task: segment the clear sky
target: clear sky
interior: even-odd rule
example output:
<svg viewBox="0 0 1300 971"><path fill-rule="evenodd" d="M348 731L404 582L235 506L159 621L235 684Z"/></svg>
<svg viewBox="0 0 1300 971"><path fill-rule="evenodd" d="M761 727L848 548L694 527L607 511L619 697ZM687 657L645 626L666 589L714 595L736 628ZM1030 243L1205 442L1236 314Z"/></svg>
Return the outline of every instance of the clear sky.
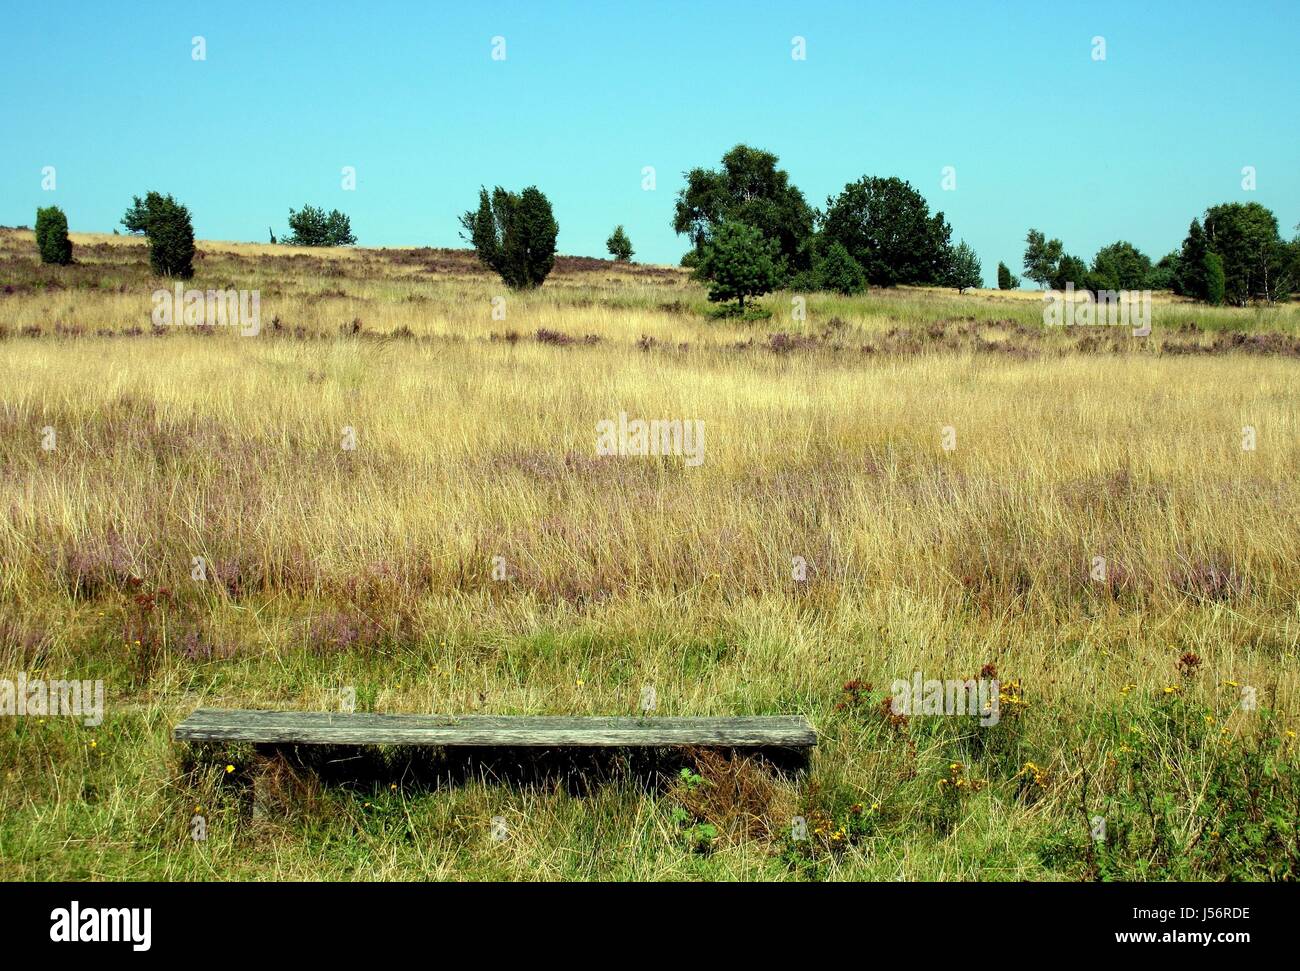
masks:
<svg viewBox="0 0 1300 971"><path fill-rule="evenodd" d="M74 231L111 231L134 195L158 188L190 206L199 238L262 241L286 231L287 209L308 203L346 211L362 246L459 246L457 214L475 205L479 184L542 188L554 204L562 253L604 256L604 240L616 223L624 223L641 260L675 263L688 246L670 230L674 198L687 168L713 164L738 141L773 151L814 206L864 173L909 179L979 253L989 282L1000 258L1018 272L1026 228L1040 228L1086 259L1105 243L1125 237L1156 258L1178 245L1191 218L1216 202L1257 200L1275 211L1287 238L1300 220L1299 3L1232 5L1207 0L1149 3L800 2L564 3L96 2L7 4L4 16L5 79L0 104L0 224L32 225L37 205L60 204ZM343 191L341 169L356 167L356 191ZM41 190L44 166L56 167L57 189ZM642 167L656 168L657 189L642 190ZM1255 166L1257 189L1242 189L1242 167ZM806 61L791 58L794 36L806 37ZM956 191L940 187L945 165L956 168ZM206 41L206 61L191 58L195 35ZM505 37L505 61L491 59L496 36ZM1092 57L1097 36L1105 38L1105 61Z"/></svg>

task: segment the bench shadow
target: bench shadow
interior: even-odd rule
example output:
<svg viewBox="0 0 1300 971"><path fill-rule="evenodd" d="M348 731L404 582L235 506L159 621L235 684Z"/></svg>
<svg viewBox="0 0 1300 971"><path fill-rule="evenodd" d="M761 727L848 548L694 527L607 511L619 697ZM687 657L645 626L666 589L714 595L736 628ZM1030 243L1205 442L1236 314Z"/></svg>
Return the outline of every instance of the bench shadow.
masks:
<svg viewBox="0 0 1300 971"><path fill-rule="evenodd" d="M328 786L364 787L396 785L412 791L447 789L474 783L522 788L558 786L570 794L582 795L608 783L629 783L661 792L675 780L682 769L695 767L697 748L488 747L355 746L258 744L253 747L262 762L279 762ZM707 750L747 759L775 775L792 779L803 775L809 767L810 750L775 747L733 749L721 745ZM199 761L205 760L202 744L190 756Z"/></svg>

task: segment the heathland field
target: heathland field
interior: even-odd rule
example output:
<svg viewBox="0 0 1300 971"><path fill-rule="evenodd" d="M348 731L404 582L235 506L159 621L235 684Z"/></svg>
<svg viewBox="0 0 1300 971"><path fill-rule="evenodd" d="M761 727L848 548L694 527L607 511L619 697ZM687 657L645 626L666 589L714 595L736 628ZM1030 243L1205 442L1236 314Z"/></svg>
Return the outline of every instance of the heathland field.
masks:
<svg viewBox="0 0 1300 971"><path fill-rule="evenodd" d="M1300 309L1222 310L1156 297L1149 337L1121 327L1044 328L1040 294L901 289L848 297L809 294L802 320L788 292L764 297L770 320L719 319L684 270L563 258L540 291L512 294L458 250L343 250L200 242L193 287L259 290L260 331L151 325L153 279L142 240L77 235L74 266L41 266L30 232L2 231L0 255L0 677L103 679L103 724L62 716L0 717L0 877L8 879L699 879L1295 879L1300 872ZM821 737L805 777L707 753L664 785L616 772L590 781L438 777L400 755L318 771L287 757L238 749L193 753L170 741L171 727L198 706L335 710L348 687L359 709L388 712L633 714L649 685L662 715L804 713ZM892 713L892 682L997 677L1001 721L981 728L974 717ZM597 454L596 423L620 417L703 422L704 458ZM509 838L493 839L491 819L505 817Z"/></svg>

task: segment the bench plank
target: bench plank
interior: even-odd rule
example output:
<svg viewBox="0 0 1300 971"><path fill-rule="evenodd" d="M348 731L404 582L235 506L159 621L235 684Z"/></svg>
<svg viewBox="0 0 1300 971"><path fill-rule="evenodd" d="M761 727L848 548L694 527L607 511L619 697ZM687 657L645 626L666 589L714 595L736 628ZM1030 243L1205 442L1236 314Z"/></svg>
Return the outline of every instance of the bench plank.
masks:
<svg viewBox="0 0 1300 971"><path fill-rule="evenodd" d="M173 729L178 741L229 741L259 743L358 745L376 744L495 747L653 747L698 746L807 748L816 745L816 733L804 716L688 717L609 717L386 714L199 709Z"/></svg>

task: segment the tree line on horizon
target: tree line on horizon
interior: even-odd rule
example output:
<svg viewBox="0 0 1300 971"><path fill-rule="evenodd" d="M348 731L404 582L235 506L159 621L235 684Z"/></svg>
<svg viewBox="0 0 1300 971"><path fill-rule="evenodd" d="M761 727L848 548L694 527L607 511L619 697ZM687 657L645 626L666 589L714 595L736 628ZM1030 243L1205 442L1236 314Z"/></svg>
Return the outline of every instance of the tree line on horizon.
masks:
<svg viewBox="0 0 1300 971"><path fill-rule="evenodd" d="M942 212L931 213L927 202L905 179L864 176L827 199L825 210L812 209L772 153L738 145L723 156L721 169L696 168L689 172L676 204L673 229L694 244L682 262L711 284L711 299L759 294L757 287L858 292L868 286L925 285L955 287L959 292L983 285L980 260L965 242L952 243L952 231ZM1277 302L1300 289L1300 237L1284 241L1275 215L1260 203L1221 203L1193 220L1182 246L1155 262L1124 239L1100 248L1090 265L1065 251L1063 243L1030 228L1023 257L1024 277L1044 287L1099 291L1161 289L1209 303L1243 306L1252 301ZM1002 261L996 270L1000 289L1016 289L1021 282Z"/></svg>
<svg viewBox="0 0 1300 971"><path fill-rule="evenodd" d="M1260 203L1251 202L1218 204L1192 220L1182 246L1154 262L1129 242L1122 240L1099 249L1090 266L1078 257L1065 252L1061 239L1048 239L1037 229L1028 230L1023 261L1025 276L1043 287L1089 291L1164 290L1214 305L1244 306L1251 302L1277 302L1300 290L1300 236L1288 242L1282 238L1276 216ZM1000 286L1005 265L999 264Z"/></svg>
<svg viewBox="0 0 1300 971"><path fill-rule="evenodd" d="M723 156L721 170L697 168L686 173L686 183L675 203L673 229L693 244L681 263L707 284L710 301L737 303L723 312L746 313L746 301L781 287L859 293L870 282L887 286L904 283L953 285L961 291L982 284L981 267L974 250L965 243L951 244L951 229L941 212L932 215L924 198L903 179L864 177L830 200L824 214L811 208L773 154L740 144ZM515 193L498 186L491 191L481 187L478 207L460 216L461 236L472 246L483 265L497 272L509 287L524 288L540 286L553 265L557 227L549 200L535 185ZM630 261L634 248L620 224L605 242L615 261Z"/></svg>
<svg viewBox="0 0 1300 971"><path fill-rule="evenodd" d="M680 262L708 287L709 300L729 305L721 312L746 314L746 301L778 289L855 294L871 286L952 286L960 292L983 285L981 261L967 242L952 242L952 227L907 180L865 175L827 198L824 210L811 207L774 154L739 143L721 157L721 168L691 168L675 201L672 227L692 245ZM1243 306L1253 301L1277 302L1300 290L1300 237L1283 240L1276 216L1260 203L1221 203L1193 219L1181 246L1155 261L1124 239L1100 248L1089 264L1034 227L1028 231L1022 261L1024 277L1042 287L1085 291L1166 290L1211 304ZM558 228L549 198L535 185L514 193L499 186L480 190L479 205L460 216L461 233L483 265L497 273L510 288L540 287L554 266ZM121 222L128 232L149 239L151 268L160 275L188 278L193 275L194 237L190 211L171 196L152 191L132 201ZM289 211L289 234L278 242L299 246L348 246L356 243L347 214L306 205ZM43 263L66 264L73 261L66 216L58 206L38 208L35 239ZM617 225L605 244L615 262L630 262L635 251L622 225ZM1021 280L999 261L995 278L999 289L1016 289Z"/></svg>
<svg viewBox="0 0 1300 971"><path fill-rule="evenodd" d="M191 212L170 194L148 191L144 198L134 196L120 223L129 234L144 236L149 244L150 268L158 275L188 279L192 277L195 246ZM300 210L289 209L290 234L282 242L287 245L308 246L336 246L355 245L356 238L351 231L349 217L336 209L328 213L321 209L306 205ZM35 226L37 248L44 263L67 265L74 261L66 216L59 206L38 208ZM277 241L272 229L269 241L274 245Z"/></svg>
<svg viewBox="0 0 1300 971"><path fill-rule="evenodd" d="M710 301L737 303L723 312L746 314L746 301L777 289L858 293L870 286L952 286L960 292L983 285L981 261L967 242L952 242L952 230L942 211L932 213L926 200L906 179L864 176L828 198L824 211L811 207L773 153L740 144L723 155L720 169L698 167L688 171L674 207L673 229L692 243L681 262L707 285ZM1223 203L1193 220L1182 246L1155 262L1125 239L1101 247L1089 265L1037 229L1029 229L1022 261L1025 278L1046 288L1106 291L1161 289L1213 304L1281 301L1300 288L1300 239L1283 240L1274 214L1259 203ZM553 261L556 225L546 196L533 185L519 196L497 187L491 196L482 188L479 209L462 215L463 237L473 245L481 260L512 286L540 286ZM631 246L620 224L606 244L615 259L631 259ZM522 267L534 250L551 255L543 270L507 269L516 250ZM995 278L999 289L1016 289L1021 281L1000 261Z"/></svg>

